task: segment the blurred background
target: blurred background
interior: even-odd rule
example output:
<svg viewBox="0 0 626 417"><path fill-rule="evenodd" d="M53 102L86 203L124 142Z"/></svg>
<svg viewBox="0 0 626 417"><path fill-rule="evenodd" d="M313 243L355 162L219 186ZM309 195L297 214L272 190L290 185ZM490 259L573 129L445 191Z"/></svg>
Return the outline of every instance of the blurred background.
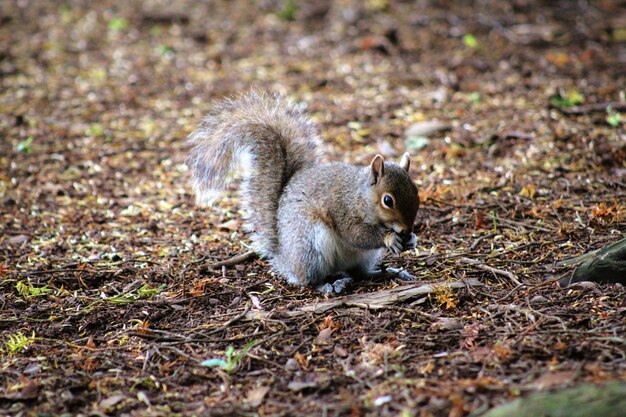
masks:
<svg viewBox="0 0 626 417"><path fill-rule="evenodd" d="M0 166L0 189L9 203L26 208L40 200L72 207L87 197L121 210L134 203L152 205L160 200L164 209L191 201L186 186L185 139L214 100L252 88L280 91L307 103L314 118L319 122L328 158L362 163L378 152L393 158L408 150L414 155L414 176L422 190L422 198L476 200L475 192L511 186L512 195L533 196L539 191L554 200L571 187L588 187L599 174L602 181L618 181L625 173L624 107L626 20L624 1L433 1L351 0L323 1L284 0L232 1L16 1L2 2L0 34ZM4 212L10 225L16 212Z"/></svg>

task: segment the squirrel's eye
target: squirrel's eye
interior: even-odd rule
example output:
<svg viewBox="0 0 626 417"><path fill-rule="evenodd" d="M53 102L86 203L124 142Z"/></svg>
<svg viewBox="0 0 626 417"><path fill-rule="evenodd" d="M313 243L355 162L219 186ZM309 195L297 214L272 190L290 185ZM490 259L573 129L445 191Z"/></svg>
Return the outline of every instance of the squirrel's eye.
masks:
<svg viewBox="0 0 626 417"><path fill-rule="evenodd" d="M393 199L390 195L386 194L383 197L383 204L388 208L393 208L394 204L394 200Z"/></svg>

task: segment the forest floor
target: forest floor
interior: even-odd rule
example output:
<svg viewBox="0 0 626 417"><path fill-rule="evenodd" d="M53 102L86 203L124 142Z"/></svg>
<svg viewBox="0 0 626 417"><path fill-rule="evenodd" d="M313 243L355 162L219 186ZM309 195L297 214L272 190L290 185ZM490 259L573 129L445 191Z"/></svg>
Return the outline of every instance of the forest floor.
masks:
<svg viewBox="0 0 626 417"><path fill-rule="evenodd" d="M168 415L466 416L531 393L579 383L626 379L626 290L619 284L584 284L562 289L555 281L573 272L557 262L622 239L626 230L626 8L623 1L480 1L475 9L467 2L370 0L221 2L4 1L0 14L0 415ZM271 274L266 261L257 260L215 270L210 265L247 250L248 236L240 231L241 218L235 189L212 209L195 206L189 185L185 140L215 99L253 87L283 92L304 103L320 125L326 158L366 165L375 153L397 159L407 149L413 154L412 175L420 190L416 252L384 257L387 265L402 266L418 278L415 284L378 278L350 288L345 299L291 286ZM381 303L348 301L431 283L429 293ZM441 121L437 131L405 134L410 125Z"/></svg>

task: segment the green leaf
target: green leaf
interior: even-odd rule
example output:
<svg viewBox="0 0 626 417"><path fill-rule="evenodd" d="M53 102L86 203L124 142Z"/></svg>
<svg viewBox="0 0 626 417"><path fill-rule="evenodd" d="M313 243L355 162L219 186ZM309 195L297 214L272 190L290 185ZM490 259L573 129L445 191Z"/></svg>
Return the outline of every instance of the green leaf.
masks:
<svg viewBox="0 0 626 417"><path fill-rule="evenodd" d="M35 333L34 330L30 336L25 336L23 333L19 332L15 334L9 334L7 339L4 343L5 348L4 350L10 355L12 355L25 350L30 345L35 341Z"/></svg>
<svg viewBox="0 0 626 417"><path fill-rule="evenodd" d="M148 285L149 284L144 284L143 286L138 289L137 290L137 294L141 299L150 298L154 297L160 293L165 289L165 285L161 285L161 286L157 288L153 288Z"/></svg>
<svg viewBox="0 0 626 417"><path fill-rule="evenodd" d="M480 102L482 98L481 94L478 92L472 92L468 94L468 96L469 100L473 103L471 104L476 104Z"/></svg>
<svg viewBox="0 0 626 417"><path fill-rule="evenodd" d="M367 7L371 10L380 12L385 10L389 8L390 2L389 0L368 0L367 3Z"/></svg>
<svg viewBox="0 0 626 417"><path fill-rule="evenodd" d="M212 359L206 360L200 363L201 366L210 367L222 367L222 368L226 367L226 363L223 359L215 358L216 359Z"/></svg>
<svg viewBox="0 0 626 417"><path fill-rule="evenodd" d="M462 39L464 44L468 47L474 49L472 48L476 48L478 45L476 38L471 34L465 34Z"/></svg>
<svg viewBox="0 0 626 417"><path fill-rule="evenodd" d="M230 374L236 371L241 360L247 353L250 349L259 342L255 339L248 343L239 351L235 351L235 347L231 346L228 347L225 353L225 359L217 358L206 360L200 363L201 366L214 367L219 367L226 371L229 375Z"/></svg>
<svg viewBox="0 0 626 417"><path fill-rule="evenodd" d="M22 280L17 282L15 286L16 290L21 296L25 298L36 297L46 295L54 291L45 285L41 287L35 287L30 281L26 281Z"/></svg>
<svg viewBox="0 0 626 417"><path fill-rule="evenodd" d="M33 141L33 137L29 136L26 140L20 142L17 146L17 151L20 152L29 153L31 148L31 145Z"/></svg>
<svg viewBox="0 0 626 417"><path fill-rule="evenodd" d="M278 11L277 16L282 20L287 21L291 21L295 20L295 16L298 10L298 6L295 0L286 0L283 5L282 10Z"/></svg>
<svg viewBox="0 0 626 417"><path fill-rule="evenodd" d="M99 137L103 135L105 130L103 125L100 123L91 123L87 128L84 133L88 136Z"/></svg>
<svg viewBox="0 0 626 417"><path fill-rule="evenodd" d="M607 115L606 119L607 123L613 127L618 127L620 124L622 119L621 114L621 113L613 111L612 107L609 105L607 108Z"/></svg>
<svg viewBox="0 0 626 417"><path fill-rule="evenodd" d="M128 27L129 23L127 19L122 17L117 17L119 18L114 18L110 20L109 19L108 25L109 29L116 31L122 31Z"/></svg>
<svg viewBox="0 0 626 417"><path fill-rule="evenodd" d="M497 218L496 214L494 210L491 210L489 213L493 220L493 232L496 233L498 232L497 227Z"/></svg>
<svg viewBox="0 0 626 417"><path fill-rule="evenodd" d="M165 55L171 52L173 52L173 49L170 47L164 44L160 44L159 46L158 44L157 50L160 55Z"/></svg>
<svg viewBox="0 0 626 417"><path fill-rule="evenodd" d="M614 113L609 115L608 115L606 119L609 124L613 127L618 127L621 121L621 114L619 113Z"/></svg>
<svg viewBox="0 0 626 417"><path fill-rule="evenodd" d="M584 103L584 97L578 91L574 90L570 90L569 92L564 95L563 94L555 95L550 97L551 104L556 107L570 107L578 105Z"/></svg>

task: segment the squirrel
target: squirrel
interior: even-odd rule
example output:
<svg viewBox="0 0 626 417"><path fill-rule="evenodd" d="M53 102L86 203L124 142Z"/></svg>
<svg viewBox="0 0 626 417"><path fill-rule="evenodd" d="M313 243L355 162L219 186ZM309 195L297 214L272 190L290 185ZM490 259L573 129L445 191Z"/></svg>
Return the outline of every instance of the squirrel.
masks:
<svg viewBox="0 0 626 417"><path fill-rule="evenodd" d="M377 266L386 248L395 254L414 248L416 243L413 227L419 205L418 188L409 176L410 157L406 152L398 164L384 160L381 155L376 155L368 166L360 167L340 162L322 163L320 158L318 128L301 106L278 94L253 91L217 103L188 139L191 147L187 163L192 173L192 183L198 204L212 204L230 180L227 176L238 162L244 161L246 170L242 184L245 228L252 233L253 248L263 257L268 259L273 271L292 284L314 287L323 292L341 292L357 277L379 275L383 273ZM412 276L398 269L386 268L407 280Z"/></svg>

